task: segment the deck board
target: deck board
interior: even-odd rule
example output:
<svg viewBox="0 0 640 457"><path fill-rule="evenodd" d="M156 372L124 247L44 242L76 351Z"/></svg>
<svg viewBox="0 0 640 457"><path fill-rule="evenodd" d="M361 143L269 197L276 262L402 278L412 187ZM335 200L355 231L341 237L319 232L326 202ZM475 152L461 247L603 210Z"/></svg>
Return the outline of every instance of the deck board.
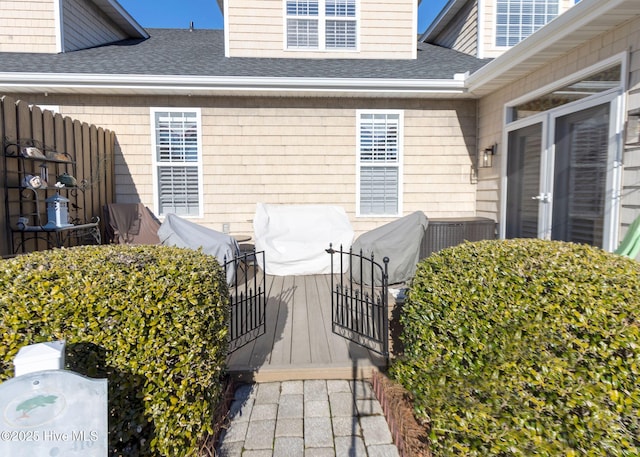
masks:
<svg viewBox="0 0 640 457"><path fill-rule="evenodd" d="M380 356L332 332L331 299L331 275L287 276L283 277L267 275L265 287L268 299L266 310L266 333L228 356L228 370L231 376L241 380L266 381L327 378L337 379L370 377L373 370L384 366L386 361Z"/></svg>

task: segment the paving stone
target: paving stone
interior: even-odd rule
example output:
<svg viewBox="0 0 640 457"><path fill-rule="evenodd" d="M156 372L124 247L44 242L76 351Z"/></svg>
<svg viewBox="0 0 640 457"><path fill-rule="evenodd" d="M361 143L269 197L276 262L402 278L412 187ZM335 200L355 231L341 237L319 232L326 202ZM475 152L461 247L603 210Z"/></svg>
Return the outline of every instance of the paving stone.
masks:
<svg viewBox="0 0 640 457"><path fill-rule="evenodd" d="M326 381L322 380L309 380L304 382L304 397L305 401L327 400L326 399L328 395Z"/></svg>
<svg viewBox="0 0 640 457"><path fill-rule="evenodd" d="M364 440L367 446L382 444L392 444L392 437L388 425L384 416L367 416L365 417L360 417L360 422L362 429Z"/></svg>
<svg viewBox="0 0 640 457"><path fill-rule="evenodd" d="M356 404L357 414L361 416L383 415L383 411L381 406L379 402L375 399L357 399Z"/></svg>
<svg viewBox="0 0 640 457"><path fill-rule="evenodd" d="M290 395L288 394L302 395L304 392L304 381L283 381L281 384L281 395Z"/></svg>
<svg viewBox="0 0 640 457"><path fill-rule="evenodd" d="M333 417L346 416L350 417L357 413L353 402L353 398L351 393L339 393L334 393L329 396L330 406L331 410L331 414Z"/></svg>
<svg viewBox="0 0 640 457"><path fill-rule="evenodd" d="M386 445L382 445L368 446L367 449L369 457L399 457L399 453L397 447L391 443Z"/></svg>
<svg viewBox="0 0 640 457"><path fill-rule="evenodd" d="M247 450L240 455L243 457L272 457L272 450L268 449L270 450ZM240 457L239 453L236 457Z"/></svg>
<svg viewBox="0 0 640 457"><path fill-rule="evenodd" d="M330 417L330 410L329 403L328 399L321 401L304 401L304 417Z"/></svg>
<svg viewBox="0 0 640 457"><path fill-rule="evenodd" d="M296 419L286 419L278 418L276 425L275 437L280 437L286 436L297 437L303 437L303 425L304 423L302 418Z"/></svg>
<svg viewBox="0 0 640 457"><path fill-rule="evenodd" d="M250 421L245 441L245 449L251 450L268 449L272 449L276 422L275 420L268 420L266 421Z"/></svg>
<svg viewBox="0 0 640 457"><path fill-rule="evenodd" d="M263 383L259 384L256 396L255 404L278 403L280 396L280 382L272 382L270 383Z"/></svg>
<svg viewBox="0 0 640 457"><path fill-rule="evenodd" d="M307 418L304 422L304 434L305 448L318 447L329 447L333 446L333 437L331 421L329 417L322 417L320 418Z"/></svg>
<svg viewBox="0 0 640 457"><path fill-rule="evenodd" d="M280 437L275 440L273 453L273 457L299 457L304 455L304 439L301 437Z"/></svg>
<svg viewBox="0 0 640 457"><path fill-rule="evenodd" d="M249 422L247 421L232 421L224 431L221 438L221 442L241 442L245 440Z"/></svg>
<svg viewBox="0 0 640 457"><path fill-rule="evenodd" d="M278 404L257 404L253 406L251 414L251 421L274 420L277 418L278 408Z"/></svg>
<svg viewBox="0 0 640 457"><path fill-rule="evenodd" d="M292 418L302 418L304 411L304 400L302 395L282 395L278 407L278 419L285 418L283 419Z"/></svg>
<svg viewBox="0 0 640 457"><path fill-rule="evenodd" d="M366 381L356 380L351 383L352 392L355 393L355 399L371 399L376 398L370 383Z"/></svg>
<svg viewBox="0 0 640 457"><path fill-rule="evenodd" d="M224 441L218 448L216 454L217 457L239 457L242 455L242 451L244 444L243 442L228 442Z"/></svg>
<svg viewBox="0 0 640 457"><path fill-rule="evenodd" d="M327 389L329 394L339 392L351 392L350 382L346 380L327 380Z"/></svg>
<svg viewBox="0 0 640 457"><path fill-rule="evenodd" d="M309 448L305 449L304 453L304 457L336 457L335 451L332 446L331 448Z"/></svg>
<svg viewBox="0 0 640 457"><path fill-rule="evenodd" d="M350 435L362 436L362 430L357 416L339 416L332 418L333 427L333 431L335 436L352 436Z"/></svg>
<svg viewBox="0 0 640 457"><path fill-rule="evenodd" d="M359 437L350 436L352 437L335 437L335 450L336 456L355 457L366 457L367 453L366 449L363 439Z"/></svg>

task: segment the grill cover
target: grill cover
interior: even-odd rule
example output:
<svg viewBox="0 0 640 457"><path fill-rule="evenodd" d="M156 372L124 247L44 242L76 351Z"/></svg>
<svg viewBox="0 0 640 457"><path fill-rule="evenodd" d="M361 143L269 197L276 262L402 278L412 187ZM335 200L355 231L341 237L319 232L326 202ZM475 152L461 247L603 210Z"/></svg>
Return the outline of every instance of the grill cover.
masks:
<svg viewBox="0 0 640 457"><path fill-rule="evenodd" d="M427 217L420 210L365 233L358 237L353 245L353 253L358 255L362 249L363 256L369 257L373 254L376 262L383 266L383 258L388 256L389 260L388 268L389 284L397 284L411 279L415 273L416 267L419 260L421 243L428 223ZM355 280L360 280L360 262L354 262L353 269L353 276ZM371 269L362 272L364 285L371 285ZM377 267L374 271L375 286L381 286L381 274Z"/></svg>
<svg viewBox="0 0 640 457"><path fill-rule="evenodd" d="M258 203L254 220L255 243L256 251L265 251L265 265L259 265L267 274L280 276L295 275L331 274L331 256L326 252L331 242L336 250L341 246L347 251L355 237L348 218L343 208L329 205L277 205ZM334 271L340 271L340 256L334 256ZM261 255L257 262L262 263Z"/></svg>

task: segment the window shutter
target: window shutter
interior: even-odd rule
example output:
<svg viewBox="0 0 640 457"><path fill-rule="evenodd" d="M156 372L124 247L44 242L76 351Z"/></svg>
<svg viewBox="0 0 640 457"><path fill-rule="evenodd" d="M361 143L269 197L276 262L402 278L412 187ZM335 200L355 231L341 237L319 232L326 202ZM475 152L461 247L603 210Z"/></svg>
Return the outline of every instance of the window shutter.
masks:
<svg viewBox="0 0 640 457"><path fill-rule="evenodd" d="M355 0L326 0L325 9L326 18L325 45L327 49L355 49L357 46L357 30L355 18L356 16L356 5Z"/></svg>
<svg viewBox="0 0 640 457"><path fill-rule="evenodd" d="M199 212L199 190L198 167L192 166L183 167L173 166L158 166L158 182L160 214L174 213L178 215L191 216L197 216Z"/></svg>
<svg viewBox="0 0 640 457"><path fill-rule="evenodd" d="M360 214L398 214L398 167L362 167L360 173Z"/></svg>
<svg viewBox="0 0 640 457"><path fill-rule="evenodd" d="M287 22L287 48L308 48L317 49L319 42L319 26L318 22L319 10L319 4L318 0L287 0L286 6Z"/></svg>
<svg viewBox="0 0 640 457"><path fill-rule="evenodd" d="M361 113L359 128L359 170L360 188L359 213L365 215L395 215L399 214L400 176L399 166L400 142L400 113Z"/></svg>
<svg viewBox="0 0 640 457"><path fill-rule="evenodd" d="M200 127L199 112L195 111L166 110L168 111L156 111L154 116L155 124L155 158L158 214L162 215L173 213L184 216L198 216L200 212L201 189L200 182L200 156L199 131Z"/></svg>

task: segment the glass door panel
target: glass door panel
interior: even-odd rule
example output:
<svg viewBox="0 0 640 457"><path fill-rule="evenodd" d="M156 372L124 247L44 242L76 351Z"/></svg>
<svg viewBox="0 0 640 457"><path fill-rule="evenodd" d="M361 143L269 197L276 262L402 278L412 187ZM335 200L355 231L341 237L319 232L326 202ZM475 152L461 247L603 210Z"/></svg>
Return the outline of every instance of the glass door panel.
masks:
<svg viewBox="0 0 640 457"><path fill-rule="evenodd" d="M540 186L542 143L542 122L509 133L508 142L507 185L506 238L534 238L539 236L540 203L543 202Z"/></svg>
<svg viewBox="0 0 640 457"><path fill-rule="evenodd" d="M610 106L608 103L571 114L556 119L553 201L553 205L551 235L552 239L582 243L602 247L605 218L605 199L607 184L607 169L609 146L609 116Z"/></svg>

